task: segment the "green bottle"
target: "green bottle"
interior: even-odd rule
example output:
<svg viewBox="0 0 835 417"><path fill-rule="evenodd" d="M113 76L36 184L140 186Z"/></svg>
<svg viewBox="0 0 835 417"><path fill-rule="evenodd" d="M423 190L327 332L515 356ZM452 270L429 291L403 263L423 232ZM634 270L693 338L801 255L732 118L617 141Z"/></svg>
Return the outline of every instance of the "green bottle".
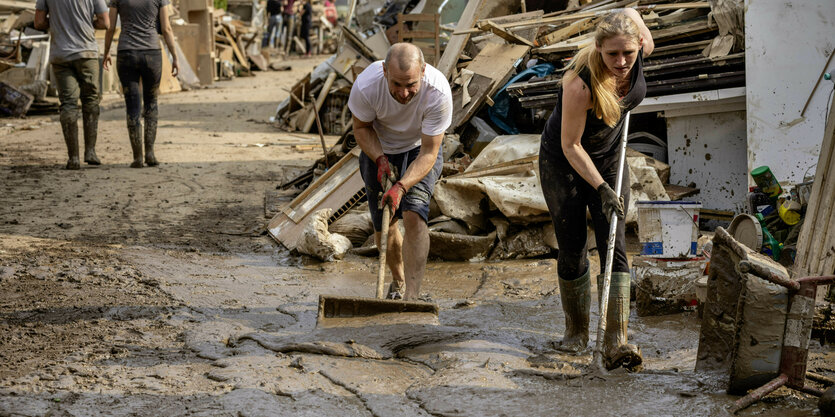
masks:
<svg viewBox="0 0 835 417"><path fill-rule="evenodd" d="M760 166L751 171L751 175L755 182L762 192L769 196L772 200L776 200L779 195L782 194L782 189L779 183L776 179L768 166Z"/></svg>
<svg viewBox="0 0 835 417"><path fill-rule="evenodd" d="M778 242L768 230L764 223L764 218L761 213L754 214L760 223L763 235L763 241L762 252L767 255L770 256L773 260L778 261L780 257L781 247L782 249L782 244Z"/></svg>

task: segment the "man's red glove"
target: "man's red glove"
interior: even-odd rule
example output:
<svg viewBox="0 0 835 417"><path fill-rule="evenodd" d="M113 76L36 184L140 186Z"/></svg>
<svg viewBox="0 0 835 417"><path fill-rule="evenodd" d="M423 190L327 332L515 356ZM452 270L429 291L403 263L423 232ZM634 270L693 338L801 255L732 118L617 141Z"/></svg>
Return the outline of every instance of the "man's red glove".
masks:
<svg viewBox="0 0 835 417"><path fill-rule="evenodd" d="M396 211L399 206L402 196L406 194L406 190L403 184L399 181L398 181L383 195L381 204L384 208L387 203L391 206L392 212Z"/></svg>
<svg viewBox="0 0 835 417"><path fill-rule="evenodd" d="M391 167L387 158L385 155L382 155L377 158L375 162L378 168L377 175L378 182L383 186L383 178L385 177L389 178L390 181L394 182L394 176Z"/></svg>

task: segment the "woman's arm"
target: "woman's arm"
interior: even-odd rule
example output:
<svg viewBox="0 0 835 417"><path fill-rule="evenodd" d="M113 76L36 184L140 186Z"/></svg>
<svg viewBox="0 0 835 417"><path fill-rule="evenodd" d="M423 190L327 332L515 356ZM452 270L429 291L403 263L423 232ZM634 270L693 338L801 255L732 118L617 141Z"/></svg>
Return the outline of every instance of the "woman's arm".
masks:
<svg viewBox="0 0 835 417"><path fill-rule="evenodd" d="M112 61L110 51L115 32L117 19L118 15L118 9L115 7L110 7L109 14L110 26L107 28L105 36L105 43L104 50L103 67L106 71L112 65Z"/></svg>
<svg viewBox="0 0 835 417"><path fill-rule="evenodd" d="M587 110L591 107L591 91L579 76L574 76L571 80L563 84L561 134L561 147L566 158L574 170L588 183L596 190L604 181L588 154L581 144L581 138L585 127ZM569 76L568 71L563 77Z"/></svg>
<svg viewBox="0 0 835 417"><path fill-rule="evenodd" d="M164 39L172 58L171 65L172 63L172 76L176 76L179 71L178 57L175 46L173 31L170 24L169 13L169 9L170 5L167 5L160 8L159 16L160 20L161 28Z"/></svg>
<svg viewBox="0 0 835 417"><path fill-rule="evenodd" d="M651 32L644 22L640 14L637 10L630 8L626 8L624 11L625 14L633 19L638 26L641 38L641 45L643 49L643 57L645 58L649 56L654 49L654 43Z"/></svg>

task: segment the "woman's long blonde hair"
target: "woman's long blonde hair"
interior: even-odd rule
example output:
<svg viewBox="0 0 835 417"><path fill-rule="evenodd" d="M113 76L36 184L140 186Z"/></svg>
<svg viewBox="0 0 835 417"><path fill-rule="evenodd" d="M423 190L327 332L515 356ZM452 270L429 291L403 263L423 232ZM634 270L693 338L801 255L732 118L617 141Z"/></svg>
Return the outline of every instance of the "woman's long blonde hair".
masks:
<svg viewBox="0 0 835 417"><path fill-rule="evenodd" d="M619 98L616 93L615 77L610 76L601 56L596 47L601 45L606 40L612 37L622 35L633 38L636 42L640 44L640 35L638 26L632 18L621 12L616 12L608 15L598 24L595 34L595 41L584 48L575 55L567 69L572 69L574 73L563 78L563 83L570 81L577 76L585 67L589 68L591 76L592 108L597 117L610 127L614 127L620 118L622 110Z"/></svg>

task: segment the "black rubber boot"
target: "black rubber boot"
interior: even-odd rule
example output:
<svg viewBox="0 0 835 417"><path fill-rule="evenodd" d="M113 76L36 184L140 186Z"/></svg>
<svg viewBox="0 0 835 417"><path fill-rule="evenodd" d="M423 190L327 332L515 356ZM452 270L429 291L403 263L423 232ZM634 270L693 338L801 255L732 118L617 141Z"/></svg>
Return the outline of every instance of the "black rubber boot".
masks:
<svg viewBox="0 0 835 417"><path fill-rule="evenodd" d="M143 167L143 163L142 158L143 154L142 145L142 126L140 121L128 119L127 124L130 143L133 155L133 161L130 166L133 168L139 168Z"/></svg>
<svg viewBox="0 0 835 417"><path fill-rule="evenodd" d="M157 130L158 117L157 112L144 113L145 130L144 128L144 140L145 162L147 166L155 166L159 164L155 157L154 150L154 146Z"/></svg>
<svg viewBox="0 0 835 417"><path fill-rule="evenodd" d="M61 121L62 130L68 153L68 161L66 165L66 169L71 170L76 170L80 169L78 138L78 134L77 117L62 116L60 121Z"/></svg>
<svg viewBox="0 0 835 417"><path fill-rule="evenodd" d="M101 163L96 154L95 149L97 138L97 130L99 114L97 110L96 112L87 112L83 113L83 119L84 141L85 148L84 155L84 162L91 165L100 165Z"/></svg>
<svg viewBox="0 0 835 417"><path fill-rule="evenodd" d="M642 369L642 357L640 349L636 345L627 343L627 330L630 311L630 293L631 275L626 272L612 272L607 315L606 330L603 349L604 361L607 371L623 366L628 372L635 372ZM597 276L599 301L603 284L603 274Z"/></svg>
<svg viewBox="0 0 835 417"><path fill-rule="evenodd" d="M589 271L587 270L585 274L574 280L568 281L558 277L560 295L565 317L566 328L564 337L562 341L556 344L555 348L562 351L575 353L580 352L586 349L589 337L589 313L591 300Z"/></svg>

